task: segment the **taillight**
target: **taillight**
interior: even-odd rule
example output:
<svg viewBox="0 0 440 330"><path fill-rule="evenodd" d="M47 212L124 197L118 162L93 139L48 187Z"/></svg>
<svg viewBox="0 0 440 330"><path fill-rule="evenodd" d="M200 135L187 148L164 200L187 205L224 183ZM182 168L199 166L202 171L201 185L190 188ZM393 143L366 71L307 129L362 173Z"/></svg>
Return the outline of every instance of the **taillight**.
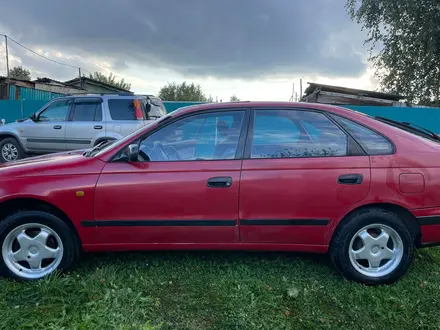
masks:
<svg viewBox="0 0 440 330"><path fill-rule="evenodd" d="M140 101L139 99L135 99L133 103L134 103L135 112L136 118L136 120L144 120L144 117Z"/></svg>

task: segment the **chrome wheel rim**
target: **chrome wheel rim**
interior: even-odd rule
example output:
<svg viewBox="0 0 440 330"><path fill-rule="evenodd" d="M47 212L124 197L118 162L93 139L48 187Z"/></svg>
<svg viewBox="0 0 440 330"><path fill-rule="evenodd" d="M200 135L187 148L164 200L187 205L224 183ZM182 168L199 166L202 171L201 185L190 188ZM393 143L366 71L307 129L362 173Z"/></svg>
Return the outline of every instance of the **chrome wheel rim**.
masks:
<svg viewBox="0 0 440 330"><path fill-rule="evenodd" d="M18 150L15 145L14 145L11 143L6 143L2 148L2 155L3 159L9 162L10 161L12 161L17 160L18 156Z"/></svg>
<svg viewBox="0 0 440 330"><path fill-rule="evenodd" d="M388 275L396 269L402 260L404 251L404 246L400 235L392 228L388 226L380 224L371 224L360 229L353 237L349 246L349 257L352 265L360 274L370 277L382 277Z"/></svg>
<svg viewBox="0 0 440 330"><path fill-rule="evenodd" d="M12 230L6 237L2 246L2 254L4 262L10 271L20 277L28 279L37 279L45 276L54 271L60 265L63 255L63 245L59 236L54 230L47 226L35 223L31 223L22 225Z"/></svg>

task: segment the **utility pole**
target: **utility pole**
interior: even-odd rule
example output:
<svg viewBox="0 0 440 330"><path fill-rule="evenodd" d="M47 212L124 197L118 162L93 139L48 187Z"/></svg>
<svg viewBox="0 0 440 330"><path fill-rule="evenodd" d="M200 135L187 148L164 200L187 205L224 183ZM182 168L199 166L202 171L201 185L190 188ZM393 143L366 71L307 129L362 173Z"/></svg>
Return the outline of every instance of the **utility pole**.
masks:
<svg viewBox="0 0 440 330"><path fill-rule="evenodd" d="M7 77L9 80L9 64L8 47L8 39L6 35L5 36L4 35L5 39L6 60L7 73Z"/></svg>
<svg viewBox="0 0 440 330"><path fill-rule="evenodd" d="M7 75L6 92L6 99L9 99L10 97L10 80L9 63L8 46L8 40L7 35L4 35L5 39L5 47L6 61Z"/></svg>
<svg viewBox="0 0 440 330"><path fill-rule="evenodd" d="M294 95L295 93L295 85L293 82L292 87L292 92L291 96L289 100L291 102L295 101Z"/></svg>
<svg viewBox="0 0 440 330"><path fill-rule="evenodd" d="M81 68L80 67L78 68L79 74L79 79L80 87L82 90L82 79L81 72Z"/></svg>
<svg viewBox="0 0 440 330"><path fill-rule="evenodd" d="M300 94L299 99L301 100L303 94L302 83L302 77L300 80Z"/></svg>

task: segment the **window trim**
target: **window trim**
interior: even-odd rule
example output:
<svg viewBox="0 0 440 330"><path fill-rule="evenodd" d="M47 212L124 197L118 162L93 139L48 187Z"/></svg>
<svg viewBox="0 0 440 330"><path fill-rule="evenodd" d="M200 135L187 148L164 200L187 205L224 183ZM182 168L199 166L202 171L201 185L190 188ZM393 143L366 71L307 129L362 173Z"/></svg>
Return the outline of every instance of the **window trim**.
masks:
<svg viewBox="0 0 440 330"><path fill-rule="evenodd" d="M329 116L329 112L317 109L310 108L294 107L253 107L251 110L251 115L249 121L248 135L246 140L245 151L243 159L250 160L269 160L292 159L303 159L326 158L339 158L344 157L367 156L364 150L358 145L357 141L353 139L351 135L346 132L346 130L341 127L342 126ZM347 155L333 156L299 157L268 158L251 158L254 128L255 114L257 110L275 111L279 110L296 111L302 111L319 113L323 115L339 129L342 133L346 135L347 139Z"/></svg>
<svg viewBox="0 0 440 330"><path fill-rule="evenodd" d="M371 156L381 156L394 155L396 152L396 147L393 141L385 135L377 130L368 126L357 121L337 114L331 113L329 113L329 117L330 117L335 121L336 121L341 128L350 136L353 138L353 139L359 146L364 152L366 155ZM382 137L391 145L391 149L392 149L390 153L387 153L375 155L370 155L367 150L364 149L357 139L348 132L339 121L341 119L343 119L351 122L364 128L373 132ZM340 119L338 120L339 117Z"/></svg>
<svg viewBox="0 0 440 330"><path fill-rule="evenodd" d="M170 119L161 123L156 127L150 130L136 139L120 147L120 148L108 161L109 163L120 162L117 159L127 146L131 144L140 144L140 142L155 133L178 121L191 117L199 115L217 113L240 112L244 112L243 122L237 146L235 157L231 159L211 159L197 160L199 162L219 162L238 160L243 160L244 148L246 141L249 125L251 108L216 108L218 109L202 110L192 112L179 116ZM169 163L190 162L194 162L195 160L179 160L177 161L159 161L153 163ZM149 163L148 161L140 163Z"/></svg>

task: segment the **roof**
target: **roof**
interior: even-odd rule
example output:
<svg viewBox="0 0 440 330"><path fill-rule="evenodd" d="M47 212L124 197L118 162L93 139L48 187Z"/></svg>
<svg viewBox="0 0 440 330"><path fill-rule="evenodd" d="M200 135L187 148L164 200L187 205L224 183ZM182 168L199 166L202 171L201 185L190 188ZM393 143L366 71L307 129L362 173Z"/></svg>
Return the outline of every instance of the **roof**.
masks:
<svg viewBox="0 0 440 330"><path fill-rule="evenodd" d="M269 110L276 110L281 108L298 109L310 109L326 111L342 114L343 113L352 113L356 111L341 107L332 105L312 103L298 102L269 101L240 101L238 102L230 102L210 103L198 104L187 106L181 107L170 113L174 115L188 113L198 111L206 111L219 109L232 108L263 108Z"/></svg>
<svg viewBox="0 0 440 330"><path fill-rule="evenodd" d="M349 88L337 86L321 84L316 83L308 82L309 85L305 91L305 95L303 96L301 100L305 98L310 95L317 90L324 92L328 92L337 93L348 95L360 96L386 100L398 102L398 101L407 98L401 95L390 93L384 93L380 92Z"/></svg>
<svg viewBox="0 0 440 330"><path fill-rule="evenodd" d="M32 81L30 80L26 80L11 78L9 78L9 79L11 82L15 81L27 83L32 83ZM4 81L7 80L8 78L9 77L1 76L0 77L0 81Z"/></svg>
<svg viewBox="0 0 440 330"><path fill-rule="evenodd" d="M131 92L131 91L117 87L114 86L94 79L83 76L81 79L82 82L86 82L92 85L95 85L102 86L111 90L123 92ZM81 84L80 83L80 78L78 77L64 82L64 84L69 85Z"/></svg>

